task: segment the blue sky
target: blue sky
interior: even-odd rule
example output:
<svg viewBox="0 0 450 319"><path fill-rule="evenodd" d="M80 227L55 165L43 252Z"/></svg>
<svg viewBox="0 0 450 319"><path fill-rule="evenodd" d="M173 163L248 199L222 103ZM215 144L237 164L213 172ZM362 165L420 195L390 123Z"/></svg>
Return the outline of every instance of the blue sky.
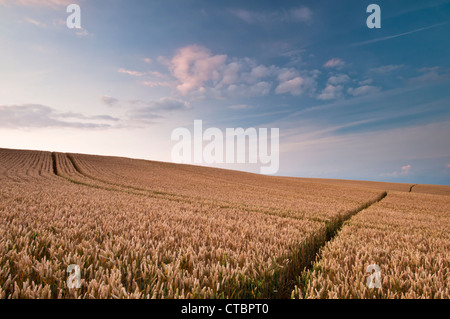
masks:
<svg viewBox="0 0 450 319"><path fill-rule="evenodd" d="M263 127L280 129L280 175L419 183L450 184L450 37L450 1L172 1L0 0L0 147L49 150L123 156L171 162L171 131L178 127L192 128L194 119L202 119L204 127ZM82 29L68 29L66 7L72 3L80 4ZM381 7L381 29L368 29L366 7L374 2ZM221 165L226 168L257 171L254 165Z"/></svg>

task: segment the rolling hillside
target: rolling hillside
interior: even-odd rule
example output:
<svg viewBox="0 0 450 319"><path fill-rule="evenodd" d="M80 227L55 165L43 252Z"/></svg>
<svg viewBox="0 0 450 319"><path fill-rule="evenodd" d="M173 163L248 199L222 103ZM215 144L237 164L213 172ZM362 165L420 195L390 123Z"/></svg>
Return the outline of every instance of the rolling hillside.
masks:
<svg viewBox="0 0 450 319"><path fill-rule="evenodd" d="M449 298L450 198L450 186L419 185L264 176L234 171L114 157L0 149L0 298L287 298L291 297L324 298L409 298L414 297ZM365 267L374 262L379 263L385 274L382 291L365 287ZM72 263L81 267L81 289L68 289L66 269Z"/></svg>

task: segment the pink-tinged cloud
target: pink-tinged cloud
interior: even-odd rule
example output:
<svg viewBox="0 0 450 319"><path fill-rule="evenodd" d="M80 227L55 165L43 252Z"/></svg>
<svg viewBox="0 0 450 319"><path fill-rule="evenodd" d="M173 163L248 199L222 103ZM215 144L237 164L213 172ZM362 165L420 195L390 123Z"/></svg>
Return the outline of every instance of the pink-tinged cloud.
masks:
<svg viewBox="0 0 450 319"><path fill-rule="evenodd" d="M217 81L221 78L218 70L224 66L227 59L227 55L212 55L208 49L197 45L192 45L180 49L176 55L169 61L169 67L173 75L180 83L176 88L184 95L186 95L192 91L204 88L205 83L209 81Z"/></svg>
<svg viewBox="0 0 450 319"><path fill-rule="evenodd" d="M407 166L402 166L401 169L401 173L402 175L406 175L409 174L410 168L411 170L411 165L405 165Z"/></svg>
<svg viewBox="0 0 450 319"><path fill-rule="evenodd" d="M274 86L277 94L288 93L294 95L299 95L306 91L311 91L315 86L314 76L296 70L292 68L281 68L274 66L259 65L253 60L249 58L230 58L226 55L214 55L207 48L196 45L191 45L180 49L176 52L175 56L169 59L158 56L158 61L168 67L171 76L176 84L175 88L183 95L189 95L201 98L208 96L215 98L251 96L263 96L269 94Z"/></svg>
<svg viewBox="0 0 450 319"><path fill-rule="evenodd" d="M329 68L334 68L339 67L345 65L345 63L342 59L336 58L332 58L324 64L324 67Z"/></svg>
<svg viewBox="0 0 450 319"><path fill-rule="evenodd" d="M27 18L26 16L25 21L38 27L45 28L48 26L46 24L41 22L28 17Z"/></svg>
<svg viewBox="0 0 450 319"><path fill-rule="evenodd" d="M450 168L450 164L447 164L447 168Z"/></svg>
<svg viewBox="0 0 450 319"><path fill-rule="evenodd" d="M136 76L140 77L144 75L144 73L137 71L127 70L122 68L117 71L120 73L127 74L129 75Z"/></svg>
<svg viewBox="0 0 450 319"><path fill-rule="evenodd" d="M152 75L159 78L167 78L168 76L168 75L160 73L160 72L155 71L151 71L150 70L149 75Z"/></svg>

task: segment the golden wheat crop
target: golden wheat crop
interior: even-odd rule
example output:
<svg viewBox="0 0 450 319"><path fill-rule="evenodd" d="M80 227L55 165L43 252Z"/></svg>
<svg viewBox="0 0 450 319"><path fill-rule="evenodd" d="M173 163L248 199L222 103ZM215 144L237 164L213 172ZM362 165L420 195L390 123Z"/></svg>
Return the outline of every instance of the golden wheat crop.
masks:
<svg viewBox="0 0 450 319"><path fill-rule="evenodd" d="M314 258L318 250L332 235L342 222L359 212L350 220L354 223L386 201L360 212L364 208L383 198L385 194L381 189L351 185L334 185L308 180L271 177L231 171L128 159L57 153L0 149L0 298L258 298L289 297L293 286L293 281ZM417 194L404 193L405 197L392 199L393 205L403 199L404 206L397 213L399 217L387 219L380 225L378 219L368 217L360 221L358 231L384 230L381 236L388 236L391 228L398 231L391 234L385 246L409 253L413 247L401 236L408 236L417 247L417 240L435 240L428 244L434 251L448 244L448 235L441 235L448 227L447 200L437 196L442 201L433 206L430 200L424 202L425 216L415 205ZM416 290L418 296L448 296L448 278L443 271L430 280L428 275L418 282L428 290L424 292ZM75 263L81 267L81 289L67 289L67 266ZM449 256L427 253L420 266L436 272ZM308 275L311 280L297 295L312 297L322 279L316 272ZM330 285L325 293L319 289L320 297L338 297ZM347 224L332 243L346 239ZM351 297L358 294L346 286L343 296ZM412 267L412 256L397 267ZM436 292L430 288L431 283L439 284L444 290ZM317 267L327 261L333 259L325 254ZM348 259L357 251L344 250ZM406 243L397 249L395 243ZM347 244L353 248L351 238Z"/></svg>
<svg viewBox="0 0 450 319"><path fill-rule="evenodd" d="M128 191L139 192L151 191L155 194L167 198L201 201L248 211L256 211L280 216L323 221L332 219L338 214L347 212L377 197L382 191L368 188L342 187L306 182L300 179L294 180L210 168L135 160L123 158L101 157L87 155L71 154L69 156L81 172L95 181L96 185L103 183L106 187L125 187Z"/></svg>
<svg viewBox="0 0 450 319"><path fill-rule="evenodd" d="M189 176L177 178L177 172L170 174L171 167L147 166L150 175L159 175L158 183L147 184L146 178L136 187L122 179L102 181L108 171L126 174L127 167L118 160L115 167L101 166L101 162L83 166L82 173L76 162L65 154L56 153L0 150L1 189L0 296L4 298L226 298L274 296L286 280L301 268L313 250L309 248L326 239L326 224L313 218L286 218L275 214L258 212L256 198L273 205L270 198L261 196L266 192L266 186L252 188L252 192L258 192L250 200L256 211L240 208L240 201L227 202L230 198L221 192L222 184L216 186L206 178L202 177L209 185L206 193L197 174L187 172L200 186L186 185ZM311 207L321 207L329 215L353 210L361 203L372 198L377 192L359 192L348 188L349 201L338 202L333 192L329 198L324 197L322 203L312 202ZM65 282L67 277L66 269L69 264L78 264L82 271L82 287L78 290L67 289ZM151 189L159 183L171 193ZM231 180L226 191L237 188ZM278 193L281 198L274 196L277 202L289 195ZM310 184L302 185L304 193L308 193ZM130 170L130 176L137 178L137 172ZM181 193L180 189L189 189L188 193ZM315 196L314 187L309 196Z"/></svg>
<svg viewBox="0 0 450 319"><path fill-rule="evenodd" d="M410 193L391 192L382 202L375 204L352 218L335 238L325 247L320 258L309 272L304 273L293 293L293 297L316 298L450 298L450 197ZM366 271L370 264L377 264L381 269L381 288L368 288L366 282L368 275Z"/></svg>

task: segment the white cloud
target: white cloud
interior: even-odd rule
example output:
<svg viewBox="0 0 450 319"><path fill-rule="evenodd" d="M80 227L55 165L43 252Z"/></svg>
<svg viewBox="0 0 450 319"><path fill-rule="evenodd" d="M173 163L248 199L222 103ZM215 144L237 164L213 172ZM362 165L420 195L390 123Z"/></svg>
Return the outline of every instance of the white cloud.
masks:
<svg viewBox="0 0 450 319"><path fill-rule="evenodd" d="M270 69L263 65L258 65L260 66L255 67L251 70L250 75L255 78L263 78L269 76L271 73Z"/></svg>
<svg viewBox="0 0 450 319"><path fill-rule="evenodd" d="M294 69L281 69L278 73L278 78L280 82L285 82L292 79L297 76L298 72Z"/></svg>
<svg viewBox="0 0 450 319"><path fill-rule="evenodd" d="M301 75L296 69L290 68L284 68L282 69L278 69L277 71L279 83L275 90L275 93L280 94L289 93L293 95L300 95L307 92L309 93L315 90L316 83L315 79L317 75L316 71L309 72L308 74L304 71Z"/></svg>
<svg viewBox="0 0 450 319"><path fill-rule="evenodd" d="M342 66L346 64L345 63L342 59L338 58L333 58L329 60L324 64L324 67L329 68L337 68Z"/></svg>
<svg viewBox="0 0 450 319"><path fill-rule="evenodd" d="M349 88L347 91L348 94L355 96L360 96L365 95L378 93L380 90L380 88L373 86L365 85L357 88Z"/></svg>
<svg viewBox="0 0 450 319"><path fill-rule="evenodd" d="M271 84L267 82L263 81L261 81L249 87L249 94L247 95L254 96L263 96L269 94L271 89Z"/></svg>
<svg viewBox="0 0 450 319"><path fill-rule="evenodd" d="M382 176L393 177L397 177L409 175L409 173L411 169L412 166L408 164L409 165L402 166L400 171L395 171L391 173L383 174L382 175Z"/></svg>
<svg viewBox="0 0 450 319"><path fill-rule="evenodd" d="M341 85L333 86L335 85L328 84L321 94L320 94L316 97L320 100L330 100L340 98L344 95L342 93L343 91L343 86Z"/></svg>
<svg viewBox="0 0 450 319"><path fill-rule="evenodd" d="M303 78L299 76L296 77L290 80L288 80L279 84L275 91L277 94L290 93L293 95L299 95L303 93L304 91L305 86L305 82Z"/></svg>
<svg viewBox="0 0 450 319"><path fill-rule="evenodd" d="M339 75L332 76L328 79L328 83L332 85L336 85L345 83L349 81L350 81L350 77L348 75L344 74L337 74Z"/></svg>
<svg viewBox="0 0 450 319"><path fill-rule="evenodd" d="M364 79L366 80L359 81L358 84L362 86L365 85L367 85L373 83L373 79Z"/></svg>

